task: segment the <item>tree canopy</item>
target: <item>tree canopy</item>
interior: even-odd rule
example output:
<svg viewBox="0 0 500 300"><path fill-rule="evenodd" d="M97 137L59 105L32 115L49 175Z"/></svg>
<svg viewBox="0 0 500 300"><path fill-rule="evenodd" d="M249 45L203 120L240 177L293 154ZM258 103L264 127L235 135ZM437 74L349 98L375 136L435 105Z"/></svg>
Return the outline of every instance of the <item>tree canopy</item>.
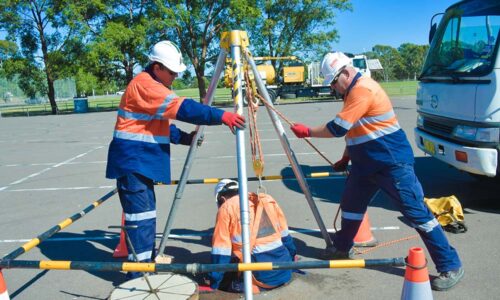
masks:
<svg viewBox="0 0 500 300"><path fill-rule="evenodd" d="M340 35L335 26L336 16L339 12L353 9L349 0L245 0L238 1L222 0L163 1L121 0L84 0L80 1L60 0L4 0L0 5L0 29L8 33L5 41L0 41L0 76L16 77L25 94L32 98L45 93L50 101L53 113L57 113L54 90L54 80L70 77L76 79L77 93L81 95L101 91L116 91L124 88L137 72L148 63L147 54L153 44L164 39L172 40L179 46L194 74L194 80L188 70L177 80L176 87L197 87L201 98L205 97L207 85L207 70L211 70L220 50L220 39L222 32L235 29L247 31L250 39L250 49L255 56L271 56L276 57L297 55L306 60L318 61L330 48L331 43L339 39ZM375 45L367 56L380 59L385 70L384 79L401 78L414 78L421 67L427 47L405 43L396 49L389 46Z"/></svg>

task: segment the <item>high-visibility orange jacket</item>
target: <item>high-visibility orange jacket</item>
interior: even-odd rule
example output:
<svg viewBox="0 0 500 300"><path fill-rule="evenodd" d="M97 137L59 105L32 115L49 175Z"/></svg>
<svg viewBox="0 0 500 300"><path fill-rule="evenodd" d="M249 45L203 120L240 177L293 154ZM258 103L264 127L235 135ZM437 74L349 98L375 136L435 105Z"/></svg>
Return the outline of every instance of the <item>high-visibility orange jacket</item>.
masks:
<svg viewBox="0 0 500 300"><path fill-rule="evenodd" d="M291 261L296 253L296 249L288 230L287 222L283 212L277 203L270 195L249 193L250 229L250 245L252 262L276 262ZM212 243L212 263L229 264L231 259L243 262L239 196L234 196L225 202L218 210ZM276 271L253 271L255 285L263 287L273 287L288 282L291 278L291 270L280 270ZM213 271L210 275L212 289L217 289L223 277L223 273Z"/></svg>
<svg viewBox="0 0 500 300"><path fill-rule="evenodd" d="M112 179L121 177L129 173L138 173L153 180L170 183L170 143L177 143L181 137L178 129L170 124L173 119L200 125L213 125L222 123L223 110L203 105L193 100L178 96L154 78L154 74L148 70L137 75L129 84L121 100L112 141L109 148L106 177Z"/></svg>
<svg viewBox="0 0 500 300"><path fill-rule="evenodd" d="M358 73L347 90L344 99L344 105L342 110L327 126L334 136L345 136L347 147L352 163L352 167L363 173L370 173L388 165L400 163L414 163L413 153L405 134L401 129L389 98L381 86L375 81Z"/></svg>

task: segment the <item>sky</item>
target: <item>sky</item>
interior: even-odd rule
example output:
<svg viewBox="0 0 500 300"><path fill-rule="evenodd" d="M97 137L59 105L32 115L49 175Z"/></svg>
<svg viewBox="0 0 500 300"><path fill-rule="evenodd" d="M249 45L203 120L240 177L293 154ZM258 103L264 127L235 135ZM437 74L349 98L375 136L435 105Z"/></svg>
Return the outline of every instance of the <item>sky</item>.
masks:
<svg viewBox="0 0 500 300"><path fill-rule="evenodd" d="M430 27L430 20L434 14L444 12L446 8L459 1L457 0L351 0L353 11L337 12L336 27L340 36L339 41L331 44L332 50L352 53L357 54L371 50L374 45L387 45L396 48L405 43L411 43L419 45L423 45L428 44L428 35Z"/></svg>

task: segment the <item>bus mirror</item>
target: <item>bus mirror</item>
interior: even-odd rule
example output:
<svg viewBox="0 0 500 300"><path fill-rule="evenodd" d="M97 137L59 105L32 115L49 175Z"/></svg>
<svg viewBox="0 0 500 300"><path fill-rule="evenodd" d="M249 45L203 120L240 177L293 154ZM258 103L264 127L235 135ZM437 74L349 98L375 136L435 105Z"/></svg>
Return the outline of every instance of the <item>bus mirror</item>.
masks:
<svg viewBox="0 0 500 300"><path fill-rule="evenodd" d="M434 34L435 35L437 28L437 23L433 23L431 27L429 33L429 44L431 44Z"/></svg>

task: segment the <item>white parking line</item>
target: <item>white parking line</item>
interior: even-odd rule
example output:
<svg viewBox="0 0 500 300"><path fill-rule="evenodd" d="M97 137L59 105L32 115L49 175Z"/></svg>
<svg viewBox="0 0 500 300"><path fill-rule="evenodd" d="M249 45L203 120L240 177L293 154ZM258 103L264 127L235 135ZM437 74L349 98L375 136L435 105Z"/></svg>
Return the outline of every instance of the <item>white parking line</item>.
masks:
<svg viewBox="0 0 500 300"><path fill-rule="evenodd" d="M32 174L13 182L3 187L0 187L0 191L2 191L6 189L11 186L21 183L31 178L35 177L44 173L52 169L57 168L70 162L74 160L82 157L96 150L104 147L105 146L100 146L92 149L86 152L80 154L64 161L56 164L51 167L43 169L43 170Z"/></svg>

